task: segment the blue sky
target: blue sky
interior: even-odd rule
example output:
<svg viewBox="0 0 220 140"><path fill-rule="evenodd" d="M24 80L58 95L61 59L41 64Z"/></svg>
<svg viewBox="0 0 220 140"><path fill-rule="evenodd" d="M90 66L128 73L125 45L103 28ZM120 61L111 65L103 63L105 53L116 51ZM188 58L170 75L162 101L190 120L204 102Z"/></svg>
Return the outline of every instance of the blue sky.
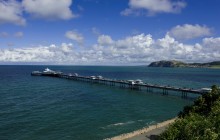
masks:
<svg viewBox="0 0 220 140"><path fill-rule="evenodd" d="M220 0L123 0L60 0L55 2L54 0L0 0L0 64L14 63L31 64L56 64L79 65L138 65L147 64L153 61L162 60L179 60L189 62L204 62L220 60L220 22L219 18L220 12L219 6Z"/></svg>

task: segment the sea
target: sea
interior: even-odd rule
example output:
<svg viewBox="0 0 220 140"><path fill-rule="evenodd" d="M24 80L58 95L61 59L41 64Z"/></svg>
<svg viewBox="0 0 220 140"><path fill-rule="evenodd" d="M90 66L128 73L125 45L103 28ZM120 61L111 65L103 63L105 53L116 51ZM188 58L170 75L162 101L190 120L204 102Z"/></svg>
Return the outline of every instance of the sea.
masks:
<svg viewBox="0 0 220 140"><path fill-rule="evenodd" d="M125 80L136 79L140 79L147 83L173 86L182 88L183 87L198 89L206 87L210 87L215 84L220 85L220 69L198 68L152 68L144 66L44 66L0 65L0 140L99 140L134 131L138 129L170 119L174 117L187 105L191 105L196 98L193 96L186 99L181 98L180 93L172 93L172 95L165 96L158 91L148 92L144 90L132 90L93 83L84 82L52 77L31 76L31 72L37 70L42 71L47 67L53 70L58 70L67 73L77 73L84 76L100 75L106 78Z"/></svg>

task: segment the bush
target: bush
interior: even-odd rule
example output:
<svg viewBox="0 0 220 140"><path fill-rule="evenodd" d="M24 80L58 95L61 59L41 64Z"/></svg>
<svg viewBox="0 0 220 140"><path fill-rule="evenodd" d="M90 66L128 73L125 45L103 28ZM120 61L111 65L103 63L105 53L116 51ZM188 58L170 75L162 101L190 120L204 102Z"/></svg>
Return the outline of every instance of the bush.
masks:
<svg viewBox="0 0 220 140"><path fill-rule="evenodd" d="M179 118L171 125L168 128L165 132L161 134L159 139L164 140L219 140L220 138L220 91L218 87L214 85L211 92L203 95L196 100L192 106L187 106L178 114Z"/></svg>

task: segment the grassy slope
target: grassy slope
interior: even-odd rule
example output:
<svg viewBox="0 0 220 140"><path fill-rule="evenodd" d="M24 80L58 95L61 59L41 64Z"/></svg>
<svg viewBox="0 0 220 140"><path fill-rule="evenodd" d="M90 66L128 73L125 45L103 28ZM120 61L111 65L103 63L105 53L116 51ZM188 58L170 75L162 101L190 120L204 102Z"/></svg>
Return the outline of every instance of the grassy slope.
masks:
<svg viewBox="0 0 220 140"><path fill-rule="evenodd" d="M210 66L210 68L215 68L220 69L220 65L214 65Z"/></svg>

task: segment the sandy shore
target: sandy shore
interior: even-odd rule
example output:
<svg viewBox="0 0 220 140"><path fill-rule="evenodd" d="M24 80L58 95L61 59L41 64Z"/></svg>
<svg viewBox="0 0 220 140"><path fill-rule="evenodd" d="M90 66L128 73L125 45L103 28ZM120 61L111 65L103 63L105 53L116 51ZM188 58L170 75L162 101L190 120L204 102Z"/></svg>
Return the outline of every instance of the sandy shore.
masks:
<svg viewBox="0 0 220 140"><path fill-rule="evenodd" d="M168 126L176 120L178 118L173 118L173 119L162 122L157 124L142 128L142 129L131 132L130 133L122 134L121 135L110 138L104 139L107 140L122 140L129 139L136 136L140 135L144 135L142 134L147 133L153 130L159 129L157 130L160 131L162 130L160 129Z"/></svg>

